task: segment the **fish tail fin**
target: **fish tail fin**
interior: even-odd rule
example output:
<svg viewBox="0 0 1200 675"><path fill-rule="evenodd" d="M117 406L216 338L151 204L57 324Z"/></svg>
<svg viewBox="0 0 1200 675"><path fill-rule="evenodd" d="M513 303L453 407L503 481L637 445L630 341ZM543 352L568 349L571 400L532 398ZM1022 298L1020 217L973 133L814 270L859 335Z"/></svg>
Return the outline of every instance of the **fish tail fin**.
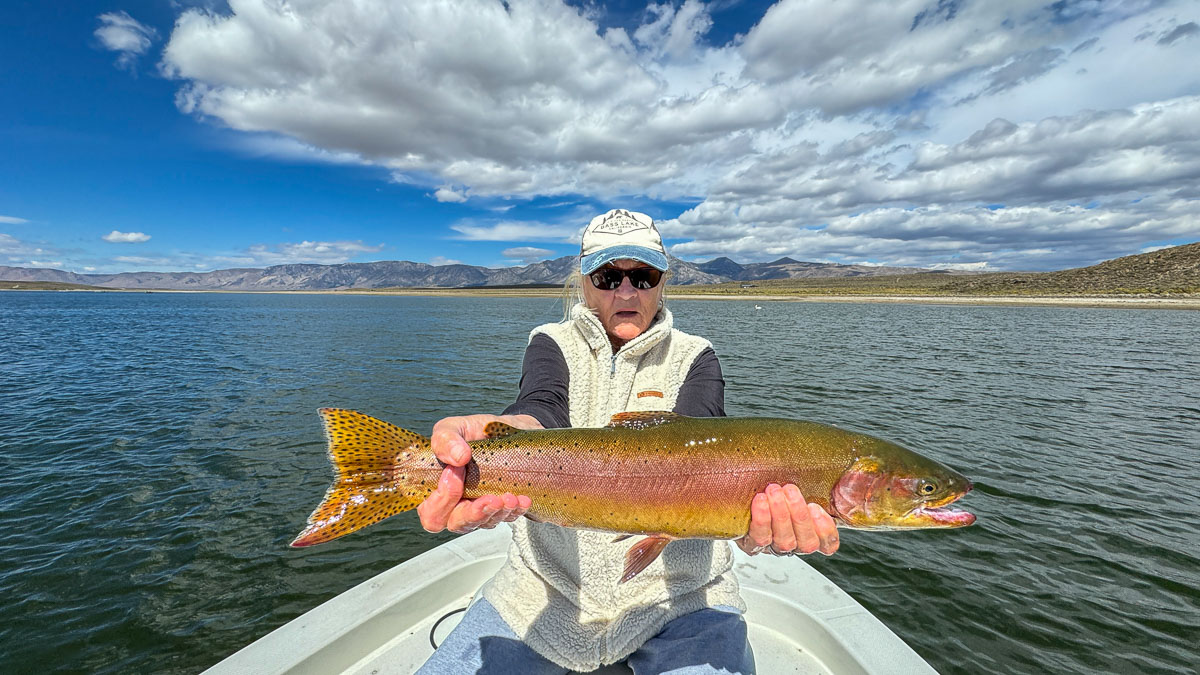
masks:
<svg viewBox="0 0 1200 675"><path fill-rule="evenodd" d="M307 519L307 527L289 544L294 547L304 547L326 542L416 507L436 488L442 466L432 452L429 438L354 411L328 408L318 410L323 422L328 442L328 453L335 472L335 477L323 500Z"/></svg>

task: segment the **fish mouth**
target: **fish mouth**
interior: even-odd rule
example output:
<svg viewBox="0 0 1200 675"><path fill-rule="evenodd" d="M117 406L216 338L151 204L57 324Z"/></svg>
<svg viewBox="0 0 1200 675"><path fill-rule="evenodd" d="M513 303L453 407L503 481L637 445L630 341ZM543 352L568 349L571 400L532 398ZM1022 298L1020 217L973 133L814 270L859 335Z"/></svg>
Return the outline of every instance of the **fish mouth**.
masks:
<svg viewBox="0 0 1200 675"><path fill-rule="evenodd" d="M923 505L912 510L906 518L923 523L923 527L931 527L952 528L972 525L977 518L974 514L960 509L947 506L935 507Z"/></svg>
<svg viewBox="0 0 1200 675"><path fill-rule="evenodd" d="M907 514L906 518L922 523L924 527L936 527L949 528L969 526L975 522L976 515L951 505L970 491L971 486L968 482L966 489L959 493L950 495L940 500L919 505Z"/></svg>

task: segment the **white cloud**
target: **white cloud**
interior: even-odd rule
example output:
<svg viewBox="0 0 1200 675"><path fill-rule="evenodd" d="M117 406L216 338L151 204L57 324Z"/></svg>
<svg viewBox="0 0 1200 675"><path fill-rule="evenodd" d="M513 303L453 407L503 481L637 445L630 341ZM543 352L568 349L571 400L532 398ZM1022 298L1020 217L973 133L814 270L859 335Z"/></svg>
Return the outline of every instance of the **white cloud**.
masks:
<svg viewBox="0 0 1200 675"><path fill-rule="evenodd" d="M1077 266L1136 252L1144 242L1200 238L1196 225L1200 218L1200 200L1177 202L1162 196L1135 201L1122 200L1094 205L1019 206L1003 208L882 207L856 214L835 216L816 229L806 218L746 222L722 218L720 211L691 210L679 218L685 223L664 223L664 231L680 226L700 232L696 240L671 246L671 254L688 259L705 259L724 254L739 260L765 260L785 256L841 262L872 260L894 265L944 267L986 263L990 269L1047 269Z"/></svg>
<svg viewBox="0 0 1200 675"><path fill-rule="evenodd" d="M148 241L152 237L140 232L129 232L127 233L114 230L101 238L109 243L138 243Z"/></svg>
<svg viewBox="0 0 1200 675"><path fill-rule="evenodd" d="M1156 245L1152 246L1143 247L1138 253L1148 253L1169 248L1171 246L1163 245Z"/></svg>
<svg viewBox="0 0 1200 675"><path fill-rule="evenodd" d="M495 194L515 189L532 194L551 167L528 171L502 161L529 151L553 157L556 131L575 119L597 119L608 110L588 111L590 101L651 95L656 85L630 59L611 50L592 25L562 3L545 0L518 0L507 5L438 1L404 3L374 2L343 4L236 2L234 16L220 16L197 10L186 11L179 19L165 52L164 73L189 81L180 93L180 108L219 118L236 130L278 132L331 151L348 151L404 174L436 173L458 184L460 175Z"/></svg>
<svg viewBox="0 0 1200 675"><path fill-rule="evenodd" d="M697 55L699 39L712 27L712 20L705 5L695 0L686 0L677 10L671 3L649 4L646 12L655 18L640 27L633 34L633 39L653 56L659 58L687 59Z"/></svg>
<svg viewBox="0 0 1200 675"><path fill-rule="evenodd" d="M471 222L462 222L451 226L451 229L459 233L458 239L477 241L566 241L577 233L582 227L571 225L555 225L537 222L509 221L503 221L485 224Z"/></svg>
<svg viewBox="0 0 1200 675"><path fill-rule="evenodd" d="M93 32L105 49L118 52L117 67L131 69L139 56L147 52L157 35L154 29L139 22L123 11L100 14L98 18L102 25Z"/></svg>
<svg viewBox="0 0 1200 675"><path fill-rule="evenodd" d="M1181 189L1200 180L1200 130L1193 122L1200 114L1200 96L1138 105L1126 110L1090 111L1018 125L999 118L953 146L924 142L896 151L889 135L879 136L880 145L866 150L868 162L858 153L843 158L835 147L829 153L786 151L766 155L713 183L722 195L709 201L737 203L740 217L773 219L801 214L817 219L881 204L1020 203L1082 200L1134 191ZM904 158L906 166L895 165Z"/></svg>
<svg viewBox="0 0 1200 675"><path fill-rule="evenodd" d="M28 220L21 218L10 216L6 216L0 215L0 223L9 224L24 224L29 222Z"/></svg>
<svg viewBox="0 0 1200 675"><path fill-rule="evenodd" d="M435 266L456 265L464 264L460 260L448 258L441 256L435 256L430 258L428 264Z"/></svg>
<svg viewBox="0 0 1200 675"><path fill-rule="evenodd" d="M251 156L291 161L336 164L356 164L362 162L362 158L355 154L346 152L333 152L302 143L292 138L269 134L245 134L237 139L234 146L236 150Z"/></svg>
<svg viewBox="0 0 1200 675"><path fill-rule="evenodd" d="M928 269L939 270L970 271L975 272L980 272L991 271L986 261L970 263L935 263L927 265Z"/></svg>
<svg viewBox="0 0 1200 675"><path fill-rule="evenodd" d="M552 256L555 252L549 249L525 246L527 247L516 247L505 249L501 253L503 257L518 260L526 264L540 261Z"/></svg>
<svg viewBox="0 0 1200 675"><path fill-rule="evenodd" d="M59 256L61 252L53 248L49 248L23 241L6 233L0 233L0 255L7 259L9 265L18 265L35 264L31 257Z"/></svg>
<svg viewBox="0 0 1200 675"><path fill-rule="evenodd" d="M186 269L207 270L242 267L263 267L293 263L338 264L348 262L365 254L377 253L385 249L385 244L371 245L358 241L308 241L253 245L240 250L207 254L172 251L152 251L137 255L121 255L109 257L95 257L79 251L65 251L26 242L7 234L0 233L0 264L19 266L53 266L65 269L102 273L114 273L126 271L178 271ZM57 259L49 264L50 256Z"/></svg>
<svg viewBox="0 0 1200 675"><path fill-rule="evenodd" d="M444 186L437 189L433 197L439 202L444 202L459 203L464 202L468 199L464 190L457 190Z"/></svg>
<svg viewBox="0 0 1200 675"><path fill-rule="evenodd" d="M383 250L385 245L367 245L360 241L344 241L324 242L307 240L297 243L285 243L274 245L261 244L252 246L245 250L240 259L249 261L250 265L269 265L303 263L328 264L337 264L347 262L356 257L365 253L375 253Z"/></svg>
<svg viewBox="0 0 1200 675"><path fill-rule="evenodd" d="M50 256L58 256L63 253L56 249L35 244L24 241L5 233L0 233L0 264L8 266L47 268L62 268L66 265L61 261L51 259Z"/></svg>
<svg viewBox="0 0 1200 675"><path fill-rule="evenodd" d="M169 267L174 263L173 259L166 257L144 256L113 256L113 261L127 265L134 265L146 267Z"/></svg>
<svg viewBox="0 0 1200 675"><path fill-rule="evenodd" d="M429 0L336 3L236 0L227 15L194 9L180 15L165 51L161 71L180 82L179 108L257 137L282 138L300 148L383 167L398 181L424 186L440 202L554 195L604 203L632 197L700 203L663 226L681 255L732 255L761 260L783 253L832 259L996 267L1088 263L1172 238L1200 237L1195 220L1180 219L1200 177L1200 66L1200 5L1180 0L1097 3L780 0L743 36L720 46L707 43L714 21L710 6L694 0L649 5L642 24L628 30L598 26L599 8L579 10L556 0L511 0L505 3ZM461 239L517 242L568 240L579 228L513 220L459 223L452 228ZM1026 234L1052 244L1026 244Z"/></svg>

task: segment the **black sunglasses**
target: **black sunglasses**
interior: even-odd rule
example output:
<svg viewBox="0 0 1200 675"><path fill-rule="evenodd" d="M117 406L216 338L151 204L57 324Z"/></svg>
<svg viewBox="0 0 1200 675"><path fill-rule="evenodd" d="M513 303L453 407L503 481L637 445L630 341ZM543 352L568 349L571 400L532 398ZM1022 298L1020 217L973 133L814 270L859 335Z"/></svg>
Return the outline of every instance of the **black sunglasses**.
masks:
<svg viewBox="0 0 1200 675"><path fill-rule="evenodd" d="M651 267L640 267L628 270L624 270L610 267L602 267L593 272L589 276L594 287L600 290L608 291L617 289L625 278L629 278L632 286L639 290L648 290L656 287L660 283L663 272Z"/></svg>

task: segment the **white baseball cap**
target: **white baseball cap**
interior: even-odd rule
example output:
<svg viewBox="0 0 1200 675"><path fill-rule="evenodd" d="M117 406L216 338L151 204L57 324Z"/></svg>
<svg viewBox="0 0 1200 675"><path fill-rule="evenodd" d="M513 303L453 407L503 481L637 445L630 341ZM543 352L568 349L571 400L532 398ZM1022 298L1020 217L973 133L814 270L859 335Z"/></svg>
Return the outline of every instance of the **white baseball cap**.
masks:
<svg viewBox="0 0 1200 675"><path fill-rule="evenodd" d="M668 270L668 261L661 237L650 217L644 214L620 209L615 209L592 219L583 232L581 256L581 272L585 275L614 260L631 259L645 263L661 271Z"/></svg>

